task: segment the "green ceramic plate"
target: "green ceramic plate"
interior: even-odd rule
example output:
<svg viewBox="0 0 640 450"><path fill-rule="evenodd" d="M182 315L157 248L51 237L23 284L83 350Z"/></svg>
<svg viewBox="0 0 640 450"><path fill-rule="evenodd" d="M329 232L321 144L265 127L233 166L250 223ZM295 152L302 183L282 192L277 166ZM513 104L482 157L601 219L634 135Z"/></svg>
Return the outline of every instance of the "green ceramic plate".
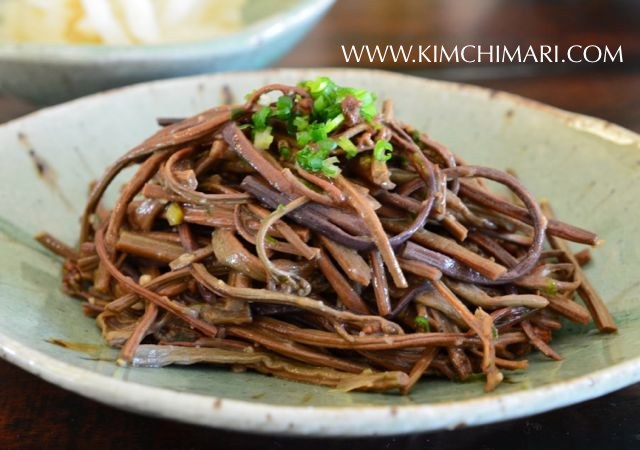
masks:
<svg viewBox="0 0 640 450"><path fill-rule="evenodd" d="M97 95L43 111L0 127L1 178L0 201L0 356L60 386L114 406L203 425L258 432L322 435L366 435L413 432L480 424L532 414L597 396L640 380L640 309L639 294L640 232L637 203L640 192L640 140L637 134L598 120L561 111L513 96L471 87L373 71L314 69L213 75L151 83ZM397 116L432 134L472 163L514 168L536 196L549 198L562 219L598 231L607 243L596 250L587 272L610 307L621 329L617 335L599 335L592 327L567 326L554 341L554 346L566 359L558 363L533 355L529 370L512 373L495 392L484 394L481 382L456 383L441 381L422 382L409 396L338 392L329 389L290 382L251 373L233 374L224 369L197 367L153 369L119 368L113 363L114 351L104 347L94 321L83 316L78 302L59 293L60 262L38 247L30 237L43 228L71 243L76 239L80 211L85 200L89 181L101 175L106 165L154 130L156 116L180 116L194 113L221 102L221 86L228 84L237 98L267 82L295 82L325 73L343 84L369 88L395 101ZM85 352L72 351L46 342L52 338L88 344Z"/></svg>

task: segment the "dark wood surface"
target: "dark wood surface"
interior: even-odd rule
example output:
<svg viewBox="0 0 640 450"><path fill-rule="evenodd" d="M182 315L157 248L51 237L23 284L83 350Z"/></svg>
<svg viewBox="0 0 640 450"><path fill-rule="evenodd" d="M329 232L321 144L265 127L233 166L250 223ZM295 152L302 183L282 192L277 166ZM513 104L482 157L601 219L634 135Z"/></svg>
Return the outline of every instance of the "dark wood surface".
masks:
<svg viewBox="0 0 640 450"><path fill-rule="evenodd" d="M640 132L640 2L633 0L611 1L586 1L440 0L339 0L337 5L298 47L277 65L284 66L354 66L344 63L339 45L429 44L557 44L565 47L574 43L623 46L624 62L615 64L567 65L421 65L382 63L362 64L357 66L398 70L422 76L468 82L496 89L509 91L566 109L606 119ZM336 449L357 447L363 449L435 448L440 449L469 448L487 449L540 448L601 448L640 449L640 385L636 385L594 400L536 416L498 424L454 431L381 438L351 439L307 439L260 436L203 428L131 414L96 403L47 383L5 362L0 362L0 449L37 448L210 448L241 449L275 448ZM0 123L36 109L34 105L0 96Z"/></svg>

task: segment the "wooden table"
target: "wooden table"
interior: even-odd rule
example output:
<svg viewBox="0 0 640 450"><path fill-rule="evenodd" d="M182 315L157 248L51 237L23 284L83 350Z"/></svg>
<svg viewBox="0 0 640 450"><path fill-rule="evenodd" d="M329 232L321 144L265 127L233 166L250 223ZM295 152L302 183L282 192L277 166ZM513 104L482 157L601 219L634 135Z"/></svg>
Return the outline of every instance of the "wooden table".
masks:
<svg viewBox="0 0 640 450"><path fill-rule="evenodd" d="M561 64L507 65L422 65L381 62L356 65L408 72L429 77L467 82L516 93L566 109L607 119L640 132L640 2L633 0L609 1L531 1L493 0L480 1L372 0L341 0L312 33L278 65L291 67L318 66L355 66L344 62L340 45L433 44L499 44L520 45L557 44L565 48L574 43L623 46L624 63L568 65ZM258 436L203 428L122 412L64 391L4 362L0 362L0 449L31 448L214 448L218 446L226 449L279 448L331 449L352 448L457 448L511 449L516 448L640 448L640 385L635 385L604 397L552 412L514 421L469 429L407 436L353 440L332 439L322 440ZM18 100L0 97L0 122L29 112L36 107Z"/></svg>

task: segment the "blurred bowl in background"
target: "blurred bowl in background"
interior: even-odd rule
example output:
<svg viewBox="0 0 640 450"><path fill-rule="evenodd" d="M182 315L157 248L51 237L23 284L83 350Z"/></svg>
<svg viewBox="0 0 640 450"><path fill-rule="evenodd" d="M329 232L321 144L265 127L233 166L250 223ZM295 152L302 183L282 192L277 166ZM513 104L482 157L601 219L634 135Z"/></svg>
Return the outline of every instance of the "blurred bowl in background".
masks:
<svg viewBox="0 0 640 450"><path fill-rule="evenodd" d="M144 81L193 74L245 69L258 69L269 65L290 50L328 10L335 0L263 0L247 2L242 11L244 25L239 31L207 40L169 44L147 45L117 45L0 43L0 93L13 95L43 105L52 104L111 88Z"/></svg>

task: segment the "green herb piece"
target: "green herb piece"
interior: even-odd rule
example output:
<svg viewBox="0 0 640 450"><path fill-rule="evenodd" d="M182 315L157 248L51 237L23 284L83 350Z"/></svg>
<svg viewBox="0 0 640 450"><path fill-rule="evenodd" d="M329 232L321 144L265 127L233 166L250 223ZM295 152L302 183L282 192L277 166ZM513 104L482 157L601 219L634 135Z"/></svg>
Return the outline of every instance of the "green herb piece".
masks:
<svg viewBox="0 0 640 450"><path fill-rule="evenodd" d="M311 139L316 142L327 139L328 135L324 124L320 123L316 123L309 126L309 131Z"/></svg>
<svg viewBox="0 0 640 450"><path fill-rule="evenodd" d="M267 150L272 143L274 138L272 134L272 127L267 127L261 130L255 131L254 138L254 146L259 150Z"/></svg>
<svg viewBox="0 0 640 450"><path fill-rule="evenodd" d="M318 142L327 139L327 133L325 130L324 124L320 123L315 123L310 125L305 129L296 133L296 139L298 144L302 146L306 145L312 142Z"/></svg>
<svg viewBox="0 0 640 450"><path fill-rule="evenodd" d="M373 156L375 160L382 161L387 161L392 157L393 147L390 142L383 139L379 139L375 144L373 152Z"/></svg>
<svg viewBox="0 0 640 450"><path fill-rule="evenodd" d="M298 116L294 118L293 122L293 126L299 131L305 130L308 128L309 124L309 117L307 116Z"/></svg>
<svg viewBox="0 0 640 450"><path fill-rule="evenodd" d="M275 238L267 234L265 237L266 242L270 243L271 244L277 244L278 242Z"/></svg>
<svg viewBox="0 0 640 450"><path fill-rule="evenodd" d="M329 139L324 139L317 142L317 148L321 151L326 153L327 155L337 147L337 143L333 140Z"/></svg>
<svg viewBox="0 0 640 450"><path fill-rule="evenodd" d="M339 114L325 123L324 130L327 134L331 132L338 127L343 123L345 119L343 114L339 112Z"/></svg>
<svg viewBox="0 0 640 450"><path fill-rule="evenodd" d="M348 96L351 96L357 99L361 103L360 114L362 118L369 122L374 118L377 113L377 109L375 105L376 95L373 93L364 89L348 88L342 88L338 89L338 97L341 101Z"/></svg>
<svg viewBox="0 0 640 450"><path fill-rule="evenodd" d="M304 146L308 144L312 141L309 131L305 130L296 133L296 140L299 145Z"/></svg>
<svg viewBox="0 0 640 450"><path fill-rule="evenodd" d="M322 165L321 172L326 176L332 178L337 176L341 171L337 165L339 162L339 160L335 155L324 160Z"/></svg>
<svg viewBox="0 0 640 450"><path fill-rule="evenodd" d="M315 98L313 106L316 114L318 114L318 115L322 113L330 106L331 102L326 96L322 95Z"/></svg>
<svg viewBox="0 0 640 450"><path fill-rule="evenodd" d="M299 150L292 149L287 141L278 142L278 152L281 159L288 160L295 158L296 163L305 170L321 173L329 177L336 177L340 172L339 159L331 153L339 146L344 152L347 158L352 158L358 154L357 146L348 138L344 137L337 140L329 139L329 135L341 127L346 120L342 108L343 101L349 97L355 98L359 104L360 116L379 129L382 125L375 120L377 114L375 94L367 90L340 86L327 77L319 77L315 79L304 81L300 85L308 91L313 103L310 115L301 115L295 108L296 102L302 99L300 95L293 96L281 95L272 105L262 107L251 115L251 124L243 126L252 128L254 146L260 150L268 150L272 146L274 138L270 124L270 119L276 119L283 122L290 134L295 136ZM376 160L385 161L391 158L393 149L388 141L382 140L376 143L373 154Z"/></svg>
<svg viewBox="0 0 640 450"><path fill-rule="evenodd" d="M272 111L270 107L263 107L252 115L252 121L256 130L258 131L263 130L267 127L267 121L271 115Z"/></svg>
<svg viewBox="0 0 640 450"><path fill-rule="evenodd" d="M415 321L416 326L426 332L430 332L430 324L428 318L424 316L416 316Z"/></svg>
<svg viewBox="0 0 640 450"><path fill-rule="evenodd" d="M346 153L347 158L352 158L354 157L359 153L357 148L350 139L345 136L341 136L337 142L338 146Z"/></svg>
<svg viewBox="0 0 640 450"><path fill-rule="evenodd" d="M365 90L366 89L357 88L341 87L339 90L339 96L343 98L350 96L354 97L363 104L370 104L376 101L376 96L373 92Z"/></svg>
<svg viewBox="0 0 640 450"><path fill-rule="evenodd" d="M492 325L491 334L493 339L498 339L499 337L499 333L497 329L494 325Z"/></svg>
<svg viewBox="0 0 640 450"><path fill-rule="evenodd" d="M288 96L284 95L278 98L276 102L276 109L274 115L278 118L282 120L286 120L290 116L294 103L292 98Z"/></svg>
<svg viewBox="0 0 640 450"><path fill-rule="evenodd" d="M307 80L300 85L308 90L314 102L313 107L313 115L316 120L325 122L333 119L341 113L341 104L344 99L349 96L353 97L360 102L360 114L365 120L370 121L374 118L377 113L375 105L376 96L371 92L366 90L339 86L329 78L325 77L319 77L313 80Z"/></svg>
<svg viewBox="0 0 640 450"><path fill-rule="evenodd" d="M327 77L321 76L313 80L308 80L301 83L301 85L309 91L311 95L323 93L325 91L330 87L335 85L332 80Z"/></svg>
<svg viewBox="0 0 640 450"><path fill-rule="evenodd" d="M315 150L308 146L306 146L296 153L296 161L298 165L304 169L309 171L316 172L320 171L322 167L323 161L328 155Z"/></svg>
<svg viewBox="0 0 640 450"><path fill-rule="evenodd" d="M363 105L360 109L360 113L361 117L367 121L371 121L374 118L377 113L377 109L374 103L370 103L370 104Z"/></svg>
<svg viewBox="0 0 640 450"><path fill-rule="evenodd" d="M339 161L337 157L328 157L330 150L326 147L316 149L306 146L296 153L296 163L304 169L313 172L320 172L329 177L335 177L340 173L340 169L336 165Z"/></svg>
<svg viewBox="0 0 640 450"><path fill-rule="evenodd" d="M545 293L549 296L553 296L557 295L558 290L557 287L555 280L551 279L550 278L545 288Z"/></svg>

